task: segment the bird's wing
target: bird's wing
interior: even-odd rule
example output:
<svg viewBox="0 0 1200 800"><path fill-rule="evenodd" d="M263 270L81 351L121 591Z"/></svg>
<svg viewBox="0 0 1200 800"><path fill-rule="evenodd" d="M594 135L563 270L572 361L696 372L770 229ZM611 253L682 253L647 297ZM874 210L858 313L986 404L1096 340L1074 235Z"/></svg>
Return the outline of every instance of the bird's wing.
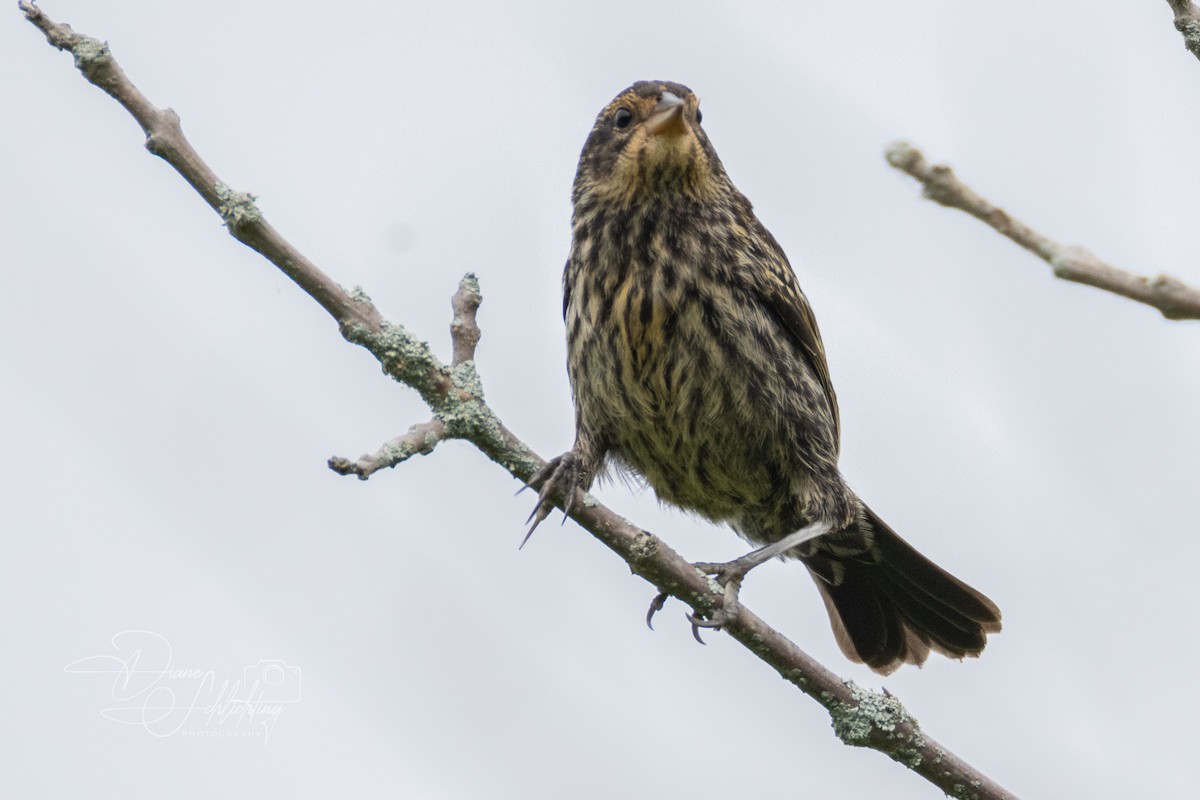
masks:
<svg viewBox="0 0 1200 800"><path fill-rule="evenodd" d="M800 288L795 275L783 251L774 238L756 218L753 223L763 242L767 245L768 257L762 268L748 271L754 291L767 309L777 318L782 327L795 343L822 387L830 407L834 426L835 442L840 441L840 418L837 400L830 376L826 355L816 319L810 304Z"/></svg>

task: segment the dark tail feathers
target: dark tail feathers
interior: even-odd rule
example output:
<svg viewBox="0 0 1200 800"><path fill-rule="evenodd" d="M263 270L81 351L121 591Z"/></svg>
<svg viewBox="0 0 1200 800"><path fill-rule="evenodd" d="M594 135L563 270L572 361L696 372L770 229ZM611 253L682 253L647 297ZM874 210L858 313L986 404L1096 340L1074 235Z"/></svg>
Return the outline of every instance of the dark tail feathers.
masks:
<svg viewBox="0 0 1200 800"><path fill-rule="evenodd" d="M978 656L986 646L987 634L1001 631L1001 613L993 601L928 560L864 506L865 519L873 539L870 549L850 556L834 547L821 548L821 540L816 540L817 554L805 559L824 599L839 646L849 659L863 663L880 674L889 674L905 663L923 665L931 649L955 659Z"/></svg>

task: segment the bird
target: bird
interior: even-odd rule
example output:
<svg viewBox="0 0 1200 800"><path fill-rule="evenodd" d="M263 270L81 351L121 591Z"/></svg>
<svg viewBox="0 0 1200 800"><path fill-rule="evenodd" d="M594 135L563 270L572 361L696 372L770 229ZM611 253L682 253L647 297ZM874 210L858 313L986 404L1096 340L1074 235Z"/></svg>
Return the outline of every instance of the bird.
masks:
<svg viewBox="0 0 1200 800"><path fill-rule="evenodd" d="M563 277L563 306L576 435L571 449L550 461L527 482L539 492L529 533L546 517L559 497L567 514L607 466L647 483L661 501L730 528L757 549L732 562L695 564L723 587L720 608L688 615L696 627L721 628L736 619L740 586L750 570L772 558L801 561L813 579L828 611L836 641L846 657L886 676L904 664L922 665L932 650L955 659L978 656L1002 623L998 605L921 554L897 534L853 492L839 470L840 418L826 353L813 311L781 246L757 218L749 200L733 185L704 129L698 97L686 86L672 81L638 81L601 109L582 149L572 191L572 239Z"/></svg>

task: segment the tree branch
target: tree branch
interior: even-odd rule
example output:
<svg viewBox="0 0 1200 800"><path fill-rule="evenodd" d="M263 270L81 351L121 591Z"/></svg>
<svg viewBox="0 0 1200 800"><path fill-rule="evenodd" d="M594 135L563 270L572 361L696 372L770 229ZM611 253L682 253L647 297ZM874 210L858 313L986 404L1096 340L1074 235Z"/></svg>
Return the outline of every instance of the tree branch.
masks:
<svg viewBox="0 0 1200 800"><path fill-rule="evenodd" d="M452 298L451 304L454 315L451 325L451 333L453 348L452 366L456 367L475 358L476 347L481 337L481 333L476 320L476 313L482 301L479 285L473 274L469 274L460 284L459 288Z"/></svg>
<svg viewBox="0 0 1200 800"><path fill-rule="evenodd" d="M386 442L375 454L365 454L355 461L339 456L330 457L328 463L329 468L341 475L355 475L365 481L378 470L393 467L417 454L428 455L447 436L444 422L436 418L428 422L413 425L406 433ZM468 273L461 281L451 301L454 316L450 327L453 349L452 369L474 359L476 346L482 335L475 318L482 299L476 275Z"/></svg>
<svg viewBox="0 0 1200 800"><path fill-rule="evenodd" d="M378 470L393 467L417 454L426 455L432 453L437 444L445 438L445 426L440 420L434 419L425 423L413 424L406 433L387 442L374 454L364 454L354 461L338 456L331 457L328 461L329 468L340 475L356 475L362 480L366 480Z"/></svg>
<svg viewBox="0 0 1200 800"><path fill-rule="evenodd" d="M128 80L104 44L52 21L28 0L18 6L54 47L71 51L83 76L116 98L147 132L147 148L175 168L223 218L232 236L265 256L332 315L345 339L373 353L389 376L417 390L434 412L434 418L357 461L331 459L331 468L361 478L419 452L429 452L441 438L466 439L522 481L545 463L502 424L485 401L473 359L479 331L474 319L481 297L473 275L464 278L454 299L454 359L448 367L436 358L429 347L400 325L386 321L362 290L344 291L269 226L249 195L222 184L185 139L177 117L171 110L155 108ZM953 797L1012 798L1011 794L924 734L918 724L893 695L864 690L832 673L743 606L725 631L781 676L829 710L835 732L846 744L877 749L921 775ZM662 541L589 498L571 514L582 527L623 558L633 572L702 613L711 611L722 595L718 587Z"/></svg>
<svg viewBox="0 0 1200 800"><path fill-rule="evenodd" d="M1183 35L1185 47L1200 60L1200 9L1190 0L1166 0L1174 13L1174 24L1177 30Z"/></svg>
<svg viewBox="0 0 1200 800"><path fill-rule="evenodd" d="M1170 320L1200 319L1200 291L1167 274L1149 277L1127 272L1100 259L1085 248L1061 244L1035 231L984 199L959 180L948 165L929 165L920 150L906 142L894 142L886 148L885 157L890 165L918 180L923 186L923 196L944 206L961 210L973 216L1050 264L1056 277L1102 289L1154 307Z"/></svg>

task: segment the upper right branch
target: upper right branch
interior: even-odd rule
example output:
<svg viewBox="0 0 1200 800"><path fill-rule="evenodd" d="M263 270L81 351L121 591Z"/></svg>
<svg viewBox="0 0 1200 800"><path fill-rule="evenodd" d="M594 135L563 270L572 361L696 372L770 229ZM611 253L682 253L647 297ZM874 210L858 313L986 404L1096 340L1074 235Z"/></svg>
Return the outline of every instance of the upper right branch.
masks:
<svg viewBox="0 0 1200 800"><path fill-rule="evenodd" d="M1167 0L1175 15L1174 25L1184 38L1185 46L1200 60L1200 9L1190 0Z"/></svg>
<svg viewBox="0 0 1200 800"><path fill-rule="evenodd" d="M1166 274L1151 277L1138 275L1112 266L1082 247L1061 244L1038 233L981 197L960 181L948 165L930 165L918 149L907 142L893 142L884 153L889 164L915 178L923 184L923 196L945 206L959 209L977 218L1050 264L1056 277L1106 290L1156 308L1169 320L1200 319L1200 291Z"/></svg>

